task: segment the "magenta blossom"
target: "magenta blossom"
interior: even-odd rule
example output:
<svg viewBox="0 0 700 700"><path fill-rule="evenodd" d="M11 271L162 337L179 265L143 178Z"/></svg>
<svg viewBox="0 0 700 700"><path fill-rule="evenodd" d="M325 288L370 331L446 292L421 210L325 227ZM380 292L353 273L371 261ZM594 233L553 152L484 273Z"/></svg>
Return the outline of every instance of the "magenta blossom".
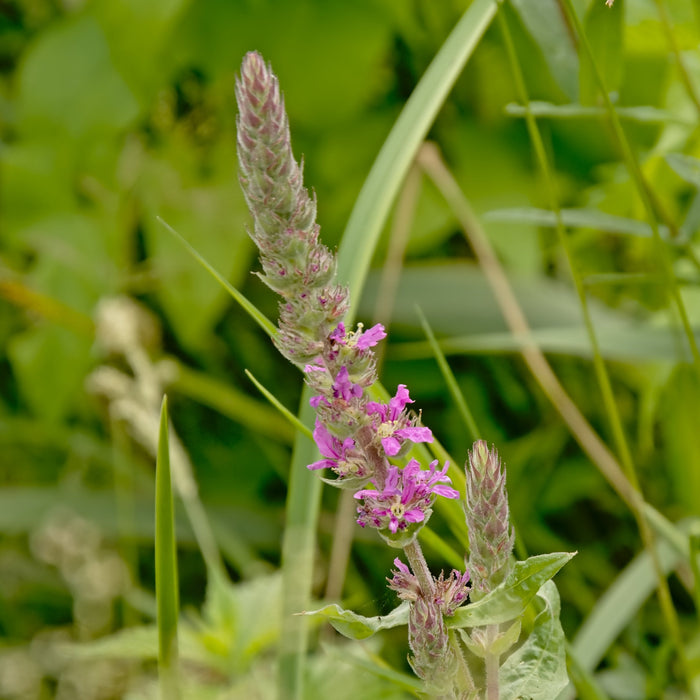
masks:
<svg viewBox="0 0 700 700"><path fill-rule="evenodd" d="M332 387L334 397L343 399L346 401L350 401L353 397L358 398L362 396L363 390L361 386L350 381L348 369L343 365L338 373Z"/></svg>
<svg viewBox="0 0 700 700"><path fill-rule="evenodd" d="M363 351L373 347L387 335L382 324L377 324L366 331L363 331L363 324L358 324L356 331L347 333L344 323L340 322L335 330L329 335L329 339L340 345L347 345Z"/></svg>
<svg viewBox="0 0 700 700"><path fill-rule="evenodd" d="M407 439L414 443L425 442L433 442L432 431L426 427L417 427L404 411L406 404L413 402L405 385L400 384L397 389L396 395L390 400L388 405L375 402L368 402L366 411L368 415L377 415L381 422L375 423L375 427L386 455L391 457L397 455L401 448L401 441Z"/></svg>
<svg viewBox="0 0 700 700"><path fill-rule="evenodd" d="M363 476L365 472L362 459L355 450L355 441L349 437L342 441L330 433L324 425L317 418L313 435L319 450L325 458L308 465L307 469L314 470L329 468L341 477L350 476Z"/></svg>
<svg viewBox="0 0 700 700"><path fill-rule="evenodd" d="M369 525L378 529L388 528L391 533L395 534L400 530L404 530L412 524L424 521L437 494L449 498L458 498L459 494L456 490L440 482L450 483L450 478L446 474L448 464L441 470L436 470L437 459L430 464L430 471L422 470L419 463L414 458L402 469L393 466L389 467L385 484L383 490L362 489L354 494L354 498L365 501L358 509L358 524L363 526Z"/></svg>

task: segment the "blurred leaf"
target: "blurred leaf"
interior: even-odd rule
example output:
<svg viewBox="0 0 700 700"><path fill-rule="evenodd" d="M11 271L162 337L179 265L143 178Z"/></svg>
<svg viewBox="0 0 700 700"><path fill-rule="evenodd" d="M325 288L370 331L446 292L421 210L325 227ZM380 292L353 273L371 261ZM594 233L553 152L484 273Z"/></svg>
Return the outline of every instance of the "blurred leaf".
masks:
<svg viewBox="0 0 700 700"><path fill-rule="evenodd" d="M652 594L656 588L658 579L649 553L645 551L636 556L632 562L621 572L613 583L598 600L594 608L578 630L572 644L577 660L583 669L590 671L594 670L605 656L613 643L639 612L644 603ZM674 569L681 559L681 555L663 540L659 540L656 545L662 569L666 574Z"/></svg>
<svg viewBox="0 0 700 700"><path fill-rule="evenodd" d="M697 417L698 397L700 397L700 381L695 371L690 366L679 364L674 370L662 392L658 408L658 419L663 437L666 471L673 487L675 499L686 508L688 513L700 513L700 444L697 439L698 430Z"/></svg>
<svg viewBox="0 0 700 700"><path fill-rule="evenodd" d="M551 553L531 557L524 561L517 561L507 579L495 589L476 602L458 608L453 617L445 619L449 628L462 628L498 624L514 620L522 613L541 587L555 575L576 553Z"/></svg>
<svg viewBox="0 0 700 700"><path fill-rule="evenodd" d="M351 639L361 640L369 638L381 630L408 624L409 603L405 601L385 616L366 617L348 610L344 610L335 603L313 611L306 612L303 614L316 618L325 618L338 632Z"/></svg>
<svg viewBox="0 0 700 700"><path fill-rule="evenodd" d="M523 644L504 661L499 670L500 700L517 700L522 697L531 700L551 700L565 687L568 681L565 652L565 639L559 618L560 608L559 594L553 581L547 581L538 591L535 603L539 610L535 619L533 628Z"/></svg>
<svg viewBox="0 0 700 700"><path fill-rule="evenodd" d="M612 8L607 7L605 3L594 0L589 5L583 24L585 33L590 44L593 57L603 74L607 92L613 92L619 89L623 78L624 52L624 15L625 5L624 0L617 0ZM591 64L586 54L581 52L579 58L580 102L584 105L595 104L598 92L597 85Z"/></svg>
<svg viewBox="0 0 700 700"><path fill-rule="evenodd" d="M71 330L51 325L40 325L13 336L8 343L7 353L23 396L35 414L49 421L56 421L65 417L76 405L76 400L83 395L82 384L93 361L91 357L91 339L77 336Z"/></svg>
<svg viewBox="0 0 700 700"><path fill-rule="evenodd" d="M168 60L168 55L164 48L169 38L169 34L178 17L191 0L120 0L116 2L109 0L99 0L93 4L93 8L109 44L110 55L115 65L144 106L148 105L156 88L161 86L165 79L172 59Z"/></svg>
<svg viewBox="0 0 700 700"><path fill-rule="evenodd" d="M607 114L605 108L574 103L561 105L540 101L529 101L528 106L529 110L535 117L546 117L558 119L601 118ZM653 124L678 124L689 125L693 123L686 118L665 110L646 105L629 107L618 107L616 111L621 119L635 122ZM506 114L519 117L525 117L527 110L525 106L515 103L508 103L505 108Z"/></svg>
<svg viewBox="0 0 700 700"><path fill-rule="evenodd" d="M206 598L202 611L202 618L196 622L198 641L217 661L217 666L231 673L244 673L256 657L278 642L280 632L282 579L279 573L260 577L248 582L233 584L216 572L209 572Z"/></svg>
<svg viewBox="0 0 700 700"><path fill-rule="evenodd" d="M589 228L603 232L638 236L648 238L652 238L652 229L647 223L606 213L595 209L562 209L560 213L564 226L575 228ZM527 223L554 228L557 224L555 213L549 210L526 207L514 207L505 209L496 209L485 214L484 218L488 221L510 222L520 224ZM663 239L672 243L676 242L670 235L667 227L662 225L658 228Z"/></svg>
<svg viewBox="0 0 700 700"><path fill-rule="evenodd" d="M665 156L669 166L682 178L699 190L700 190L700 159L687 155L679 153L672 153Z"/></svg>
<svg viewBox="0 0 700 700"><path fill-rule="evenodd" d="M513 0L512 4L529 32L542 51L552 74L558 85L569 98L573 100L578 96L578 58L573 40L570 34L560 7L555 0L540 0L533 2L526 0Z"/></svg>
<svg viewBox="0 0 700 700"><path fill-rule="evenodd" d="M134 121L139 112L138 103L113 65L105 38L95 19L88 14L70 18L42 33L25 58L19 76L18 127L21 132L34 138L40 135L61 133L77 139L118 131Z"/></svg>

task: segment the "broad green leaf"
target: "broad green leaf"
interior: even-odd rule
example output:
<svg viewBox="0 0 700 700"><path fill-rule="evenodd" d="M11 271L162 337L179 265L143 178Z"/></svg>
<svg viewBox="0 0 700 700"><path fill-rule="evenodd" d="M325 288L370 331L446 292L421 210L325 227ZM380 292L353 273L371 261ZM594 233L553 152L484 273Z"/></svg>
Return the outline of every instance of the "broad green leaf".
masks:
<svg viewBox="0 0 700 700"><path fill-rule="evenodd" d="M57 421L75 408L76 402L83 395L75 389L81 386L92 363L91 352L92 340L76 335L74 331L46 323L26 330L11 337L8 343L7 352L21 392L34 414L50 421Z"/></svg>
<svg viewBox="0 0 700 700"><path fill-rule="evenodd" d="M574 228L590 228L603 232L630 235L651 238L653 234L650 226L644 222L609 214L595 209L561 209L561 216L564 226ZM557 226L555 213L549 210L527 207L514 207L516 208L499 209L488 212L484 217L487 221L511 222L520 224L527 223L553 228ZM663 239L673 243L667 227L659 226L660 232Z"/></svg>
<svg viewBox="0 0 700 700"><path fill-rule="evenodd" d="M539 0L535 2L528 0L513 0L512 4L529 32L542 51L550 71L561 90L572 100L578 96L578 56L568 28L556 0Z"/></svg>
<svg viewBox="0 0 700 700"><path fill-rule="evenodd" d="M169 38L170 32L178 17L191 0L122 0L115 2L108 0L98 0L94 4L94 11L109 44L110 55L116 66L133 91L144 105L150 104L154 93L169 77L172 60L164 49Z"/></svg>
<svg viewBox="0 0 700 700"><path fill-rule="evenodd" d="M336 604L331 604L316 610L303 613L313 618L324 618L340 633L349 638L358 640L367 639L381 630L408 624L409 602L404 602L385 616L366 617L342 608Z"/></svg>
<svg viewBox="0 0 700 700"><path fill-rule="evenodd" d="M523 644L504 661L499 672L500 700L517 700L524 698L531 700L551 700L565 687L568 681L565 652L565 639L559 618L560 610L559 594L554 583L548 580L538 592L535 603L539 610L534 622L534 627Z"/></svg>
<svg viewBox="0 0 700 700"><path fill-rule="evenodd" d="M557 104L541 101L530 101L528 105L529 111L536 117L546 117L556 119L600 118L607 115L607 110L602 107L574 103L568 104ZM629 107L617 107L617 114L622 119L633 122L653 124L663 124L668 123L688 125L693 124L687 118L649 105L641 105ZM505 108L505 113L512 116L525 117L528 110L522 105L515 103L508 103Z"/></svg>
<svg viewBox="0 0 700 700"><path fill-rule="evenodd" d="M42 33L26 56L19 76L18 125L21 132L35 138L40 135L66 134L77 139L117 131L132 123L139 114L139 104L113 65L105 37L96 20L90 14L85 13L64 20Z"/></svg>
<svg viewBox="0 0 700 700"><path fill-rule="evenodd" d="M163 397L161 409L156 468L155 531L155 581L157 605L158 649L158 664L161 693L162 699L175 700L180 697L178 675L178 656L179 580L177 570L177 555L174 520L173 490L171 481L168 424L167 397Z"/></svg>
<svg viewBox="0 0 700 700"><path fill-rule="evenodd" d="M600 70L604 72L607 92L618 90L622 81L624 58L624 0L617 0L612 8L607 7L605 3L594 1L590 3L583 23L585 32L591 47L594 59ZM584 51L580 49L579 66L580 101L583 105L595 103L598 92L597 85L590 60Z"/></svg>
<svg viewBox="0 0 700 700"><path fill-rule="evenodd" d="M504 623L517 618L524 610L543 584L553 577L576 553L551 553L531 557L524 561L516 562L512 572L505 581L479 601L459 608L452 618L446 618L447 627L462 628Z"/></svg>

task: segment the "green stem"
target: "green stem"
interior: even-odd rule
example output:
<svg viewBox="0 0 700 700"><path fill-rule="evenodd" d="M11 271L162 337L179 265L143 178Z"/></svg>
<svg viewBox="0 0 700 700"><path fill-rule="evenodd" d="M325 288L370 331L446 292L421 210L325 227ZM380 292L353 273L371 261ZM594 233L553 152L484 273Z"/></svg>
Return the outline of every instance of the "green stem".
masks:
<svg viewBox="0 0 700 700"><path fill-rule="evenodd" d="M489 651L485 657L486 683L486 700L499 700L499 676L500 656ZM487 636L487 643L490 647L495 640L498 630L498 625L489 625L486 632Z"/></svg>

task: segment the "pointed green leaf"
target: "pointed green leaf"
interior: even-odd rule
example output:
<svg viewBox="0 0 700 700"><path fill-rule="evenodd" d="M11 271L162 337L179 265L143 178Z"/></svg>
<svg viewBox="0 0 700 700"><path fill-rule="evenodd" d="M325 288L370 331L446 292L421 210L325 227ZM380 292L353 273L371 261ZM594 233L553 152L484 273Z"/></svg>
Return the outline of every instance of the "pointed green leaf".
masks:
<svg viewBox="0 0 700 700"><path fill-rule="evenodd" d="M535 619L533 630L525 641L502 665L499 672L500 700L517 700L524 697L530 700L552 700L568 683L565 652L565 639L559 618L560 604L557 588L553 582L547 581L538 592L535 603L540 609Z"/></svg>
<svg viewBox="0 0 700 700"><path fill-rule="evenodd" d="M602 118L608 113L605 108L575 103L563 104L558 104L542 101L529 101L527 110L522 104L512 103L506 104L505 113L511 116L525 117L529 111L533 116L560 119ZM620 118L628 121L652 124L664 124L669 123L689 125L689 119L649 105L640 105L628 107L618 107L617 113Z"/></svg>
<svg viewBox="0 0 700 700"><path fill-rule="evenodd" d="M589 228L604 232L637 236L651 238L653 234L651 227L645 222L609 214L598 210L581 208L582 209L561 209L561 216L562 222L565 227L579 228ZM535 224L553 228L557 225L555 213L549 210L527 207L518 207L493 210L487 213L484 218L491 221ZM660 234L663 239L673 243L667 227L660 226Z"/></svg>
<svg viewBox="0 0 700 700"><path fill-rule="evenodd" d="M169 452L167 399L164 395L161 410L156 469L155 538L155 576L157 604L157 620L159 640L158 662L162 697L175 700L179 697L177 675L178 652L177 635L179 608L178 580L174 518L174 511Z"/></svg>
<svg viewBox="0 0 700 700"><path fill-rule="evenodd" d="M405 601L386 616L365 617L351 611L343 609L336 604L331 604L317 610L307 612L303 614L313 617L326 618L338 632L351 639L361 640L369 638L382 629L387 629L403 625L408 623L409 604Z"/></svg>
<svg viewBox="0 0 700 700"><path fill-rule="evenodd" d="M576 553L551 553L531 557L524 561L516 562L512 572L505 581L481 600L458 609L452 618L445 619L448 627L459 628L500 624L515 619L522 613L544 583L551 579Z"/></svg>

